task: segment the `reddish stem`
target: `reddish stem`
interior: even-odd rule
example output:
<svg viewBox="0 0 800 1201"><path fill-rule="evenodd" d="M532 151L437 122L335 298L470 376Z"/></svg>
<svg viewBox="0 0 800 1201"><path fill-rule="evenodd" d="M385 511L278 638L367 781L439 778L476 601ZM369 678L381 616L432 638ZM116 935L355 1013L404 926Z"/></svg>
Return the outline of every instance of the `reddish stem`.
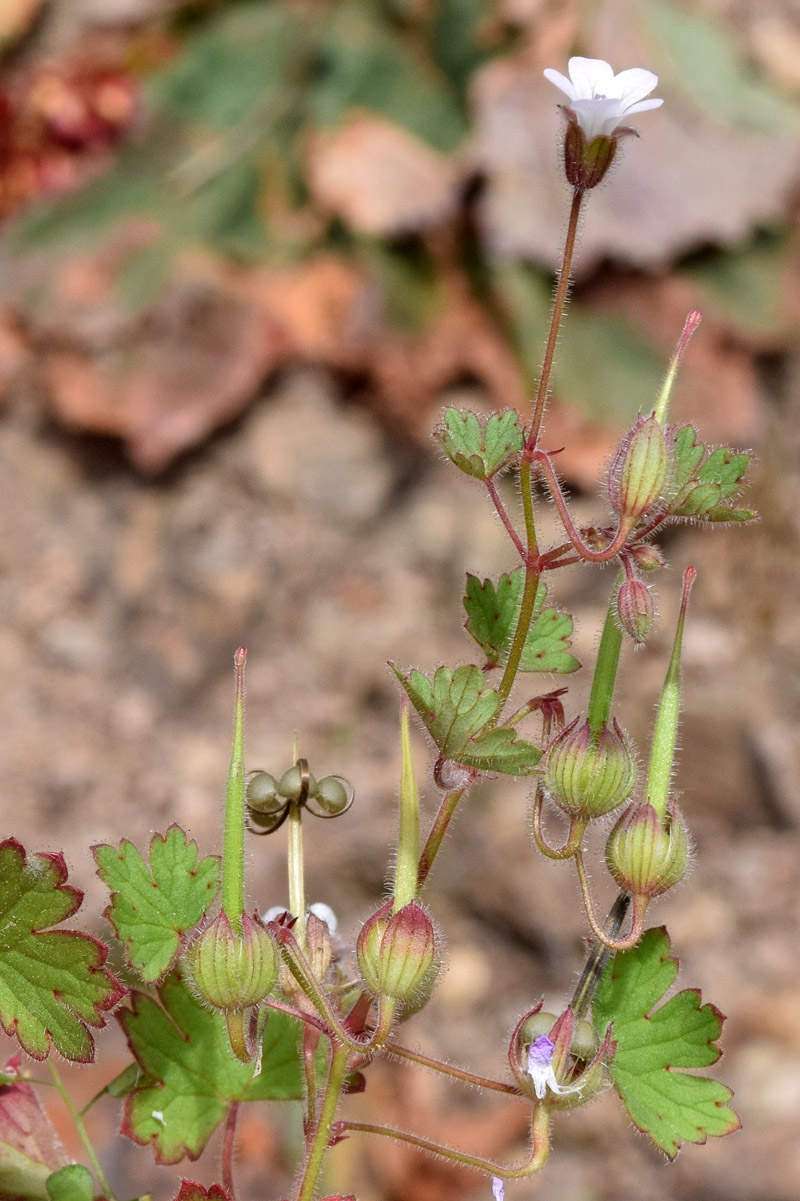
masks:
<svg viewBox="0 0 800 1201"><path fill-rule="evenodd" d="M498 514L515 547L523 560L527 558L525 547L510 518L494 483L491 478L487 478L484 482Z"/></svg>
<svg viewBox="0 0 800 1201"><path fill-rule="evenodd" d="M235 1201L235 1193L233 1175L233 1164L235 1144L236 1127L238 1115L239 1102L233 1102L229 1109L225 1125L222 1152L222 1180L223 1186L229 1194L232 1200Z"/></svg>

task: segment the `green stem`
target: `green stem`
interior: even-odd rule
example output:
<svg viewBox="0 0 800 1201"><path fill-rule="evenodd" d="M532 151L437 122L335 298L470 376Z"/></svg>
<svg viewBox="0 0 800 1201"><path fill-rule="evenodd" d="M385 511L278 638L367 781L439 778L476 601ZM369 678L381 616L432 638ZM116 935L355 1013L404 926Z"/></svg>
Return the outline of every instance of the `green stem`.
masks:
<svg viewBox="0 0 800 1201"><path fill-rule="evenodd" d="M115 1195L100 1164L82 1118L72 1101L59 1073L51 1059L47 1063L55 1086L71 1117L96 1177L97 1182L110 1201L116 1201Z"/></svg>
<svg viewBox="0 0 800 1201"><path fill-rule="evenodd" d="M300 946L305 946L305 917L306 911L305 898L302 823L302 806L292 803L289 808L288 825L288 849L287 853L288 875L289 909L293 917L297 918L294 929Z"/></svg>
<svg viewBox="0 0 800 1201"><path fill-rule="evenodd" d="M384 1047L385 1052L398 1058L412 1062L473 1086L517 1097L522 1095L520 1089L515 1085L497 1081L458 1068L389 1041Z"/></svg>
<svg viewBox="0 0 800 1201"><path fill-rule="evenodd" d="M346 1121L340 1123L343 1129L380 1135L407 1143L419 1149L452 1161L466 1167L471 1167L479 1171L508 1180L530 1177L543 1166L549 1153L549 1106L538 1104L533 1108L532 1125L532 1146L530 1158L523 1164L513 1167L495 1163L489 1160L468 1154L413 1134L377 1124Z"/></svg>
<svg viewBox="0 0 800 1201"><path fill-rule="evenodd" d="M567 231L552 312L547 342L537 391L533 407L531 424L526 441L526 451L532 450L537 444L545 407L559 330L569 286L581 206L584 193L577 188L573 194Z"/></svg>
<svg viewBox="0 0 800 1201"><path fill-rule="evenodd" d="M247 651L239 647L234 656L236 675L236 696L233 747L227 785L223 843L222 874L222 907L234 933L242 934L242 915L244 911L244 851L246 782L243 745L243 707L244 673Z"/></svg>
<svg viewBox="0 0 800 1201"><path fill-rule="evenodd" d="M427 878L459 802L468 790L469 784L462 788L448 793L443 797L437 813L420 856L418 874L418 889L421 889Z"/></svg>
<svg viewBox="0 0 800 1201"><path fill-rule="evenodd" d="M296 1201L313 1201L314 1195L322 1169L334 1121L341 1096L347 1071L349 1052L347 1047L333 1044L328 1078L319 1118L314 1137L304 1170Z"/></svg>
<svg viewBox="0 0 800 1201"><path fill-rule="evenodd" d="M590 952L570 1003L570 1007L574 1013L576 1022L586 1017L590 1009L595 992L607 964L613 952L603 943L597 942ZM607 917L603 931L613 939L618 935L631 901L631 895L620 891Z"/></svg>
<svg viewBox="0 0 800 1201"><path fill-rule="evenodd" d="M696 575L695 569L689 566L684 573L681 607L671 656L659 702L652 741L645 795L646 800L656 811L663 822L666 815L676 747L680 707L681 679L681 657L683 633L690 591Z"/></svg>
<svg viewBox="0 0 800 1201"><path fill-rule="evenodd" d="M616 590L624 575L620 572L608 607L597 656L589 701L587 718L589 727L593 735L598 735L608 723L622 644L622 634L617 624L614 611Z"/></svg>

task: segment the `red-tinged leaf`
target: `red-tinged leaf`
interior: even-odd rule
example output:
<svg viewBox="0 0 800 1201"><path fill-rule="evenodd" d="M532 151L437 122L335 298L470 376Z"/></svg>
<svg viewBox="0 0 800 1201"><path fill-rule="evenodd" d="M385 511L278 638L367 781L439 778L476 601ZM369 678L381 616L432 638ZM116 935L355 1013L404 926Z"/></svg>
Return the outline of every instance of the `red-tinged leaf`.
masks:
<svg viewBox="0 0 800 1201"><path fill-rule="evenodd" d="M33 1058L44 1059L53 1047L69 1060L85 1062L93 1060L94 1042L88 1027L104 1027L107 1013L121 998L125 990L115 976L105 968L107 949L97 938L78 932L51 929L77 912L84 894L66 883L68 871L61 853L37 853L28 857L24 847L13 838L0 842L0 1023L8 1034L15 1036Z"/></svg>
<svg viewBox="0 0 800 1201"><path fill-rule="evenodd" d="M213 1185L206 1189L202 1184L182 1179L180 1189L174 1201L231 1201L229 1192L220 1185Z"/></svg>
<svg viewBox="0 0 800 1201"><path fill-rule="evenodd" d="M53 1171L61 1167L65 1161L63 1152L55 1132L33 1087L21 1079L13 1079L18 1069L19 1056L6 1065L5 1078L11 1077L11 1081L0 1086L0 1197L24 1201L43 1201L47 1198L46 1181Z"/></svg>

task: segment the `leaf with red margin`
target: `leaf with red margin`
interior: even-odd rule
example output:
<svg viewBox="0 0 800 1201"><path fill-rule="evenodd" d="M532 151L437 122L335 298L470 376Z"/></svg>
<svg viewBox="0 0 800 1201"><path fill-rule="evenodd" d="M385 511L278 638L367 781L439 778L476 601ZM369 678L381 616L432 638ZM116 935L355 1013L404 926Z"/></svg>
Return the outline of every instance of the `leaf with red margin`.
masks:
<svg viewBox="0 0 800 1201"><path fill-rule="evenodd" d="M15 1056L6 1066L0 1091L0 1198L19 1198L23 1201L43 1201L47 1198L46 1181L52 1172L65 1164L64 1155L55 1132L36 1093L30 1084L17 1077L21 1056Z"/></svg>
<svg viewBox="0 0 800 1201"><path fill-rule="evenodd" d="M8 1034L16 1036L24 1049L34 1058L45 1059L52 1046L70 1061L89 1062L94 1058L94 1042L88 1027L102 1028L106 1022L105 1013L116 1005L124 993L123 985L105 967L108 950L101 941L85 933L50 929L78 911L84 893L66 883L68 871L62 854L45 852L27 856L25 848L12 837L0 843L0 1023Z"/></svg>
<svg viewBox="0 0 800 1201"><path fill-rule="evenodd" d="M173 1201L232 1201L229 1192L220 1185L213 1185L206 1189L202 1184L182 1179L179 1193Z"/></svg>

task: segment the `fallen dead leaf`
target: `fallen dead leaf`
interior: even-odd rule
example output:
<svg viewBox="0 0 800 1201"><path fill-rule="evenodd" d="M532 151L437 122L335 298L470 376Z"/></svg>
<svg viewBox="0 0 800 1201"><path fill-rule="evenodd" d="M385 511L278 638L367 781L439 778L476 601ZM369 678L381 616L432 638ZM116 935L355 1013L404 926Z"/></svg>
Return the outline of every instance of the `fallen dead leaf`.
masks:
<svg viewBox="0 0 800 1201"><path fill-rule="evenodd" d="M407 130L386 119L366 113L358 113L337 130L315 133L309 144L307 157L309 185L317 203L361 233L377 236L395 236L419 231L440 224L453 216L457 208L464 175L462 166L456 159L439 153Z"/></svg>
<svg viewBox="0 0 800 1201"><path fill-rule="evenodd" d="M0 10L0 47L7 45L25 34L32 24L37 14L41 10L43 0L3 0Z"/></svg>

